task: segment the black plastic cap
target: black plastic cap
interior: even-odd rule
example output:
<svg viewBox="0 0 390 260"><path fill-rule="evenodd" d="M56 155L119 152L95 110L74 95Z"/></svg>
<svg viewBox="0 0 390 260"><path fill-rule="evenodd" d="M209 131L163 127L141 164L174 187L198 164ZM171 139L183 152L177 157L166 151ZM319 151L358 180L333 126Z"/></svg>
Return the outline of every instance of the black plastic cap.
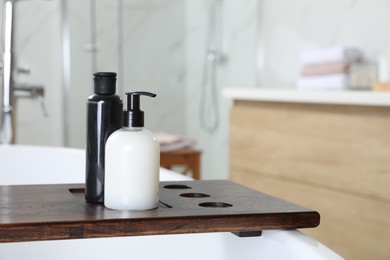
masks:
<svg viewBox="0 0 390 260"><path fill-rule="evenodd" d="M96 94L105 95L111 95L115 94L116 90L116 80L117 74L113 72L96 72L98 73L94 73L94 91Z"/></svg>
<svg viewBox="0 0 390 260"><path fill-rule="evenodd" d="M144 113L140 108L140 95L142 95L152 97L156 97L156 94L148 92L136 91L138 92L132 92L126 93L127 97L127 110L124 111L124 127L144 127Z"/></svg>
<svg viewBox="0 0 390 260"><path fill-rule="evenodd" d="M124 111L124 127L144 127L144 112L142 111Z"/></svg>

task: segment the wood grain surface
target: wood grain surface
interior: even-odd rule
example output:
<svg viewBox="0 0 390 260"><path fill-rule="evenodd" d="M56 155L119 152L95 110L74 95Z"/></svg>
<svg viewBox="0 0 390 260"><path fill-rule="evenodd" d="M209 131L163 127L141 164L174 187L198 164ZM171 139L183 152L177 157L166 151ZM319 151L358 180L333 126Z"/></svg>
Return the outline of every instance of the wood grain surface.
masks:
<svg viewBox="0 0 390 260"><path fill-rule="evenodd" d="M230 181L188 181L184 182L160 182L160 205L157 209L145 211L120 211L107 209L103 205L86 203L84 199L84 185L40 185L0 186L0 242L10 242L44 240L147 235L216 232L238 232L259 231L269 229L282 229L309 228L319 226L320 217L317 212L239 185Z"/></svg>
<svg viewBox="0 0 390 260"><path fill-rule="evenodd" d="M237 101L231 112L230 142L231 178L234 181L307 207L316 208L321 214L321 225L318 229L308 230L306 232L348 259L390 259L390 107L374 107L266 102L251 102Z"/></svg>

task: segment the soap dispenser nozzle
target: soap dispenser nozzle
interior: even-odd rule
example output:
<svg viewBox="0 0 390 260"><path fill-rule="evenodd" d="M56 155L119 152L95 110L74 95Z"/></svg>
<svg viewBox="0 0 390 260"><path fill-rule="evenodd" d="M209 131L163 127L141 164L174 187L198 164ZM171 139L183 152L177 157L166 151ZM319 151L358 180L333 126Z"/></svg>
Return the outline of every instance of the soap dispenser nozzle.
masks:
<svg viewBox="0 0 390 260"><path fill-rule="evenodd" d="M143 127L144 125L144 113L140 108L140 96L143 95L143 96L156 97L156 94L148 92L138 91L134 92L130 92L126 93L127 97L127 109L124 113L124 127Z"/></svg>

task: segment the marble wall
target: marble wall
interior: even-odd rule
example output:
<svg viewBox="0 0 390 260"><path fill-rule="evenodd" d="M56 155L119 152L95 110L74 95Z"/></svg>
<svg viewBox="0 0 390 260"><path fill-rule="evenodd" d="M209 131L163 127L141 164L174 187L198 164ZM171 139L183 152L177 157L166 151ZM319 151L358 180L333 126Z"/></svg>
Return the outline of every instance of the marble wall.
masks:
<svg viewBox="0 0 390 260"><path fill-rule="evenodd" d="M37 100L22 99L18 101L17 130L17 142L22 144L67 145L74 147L85 147L85 105L87 97L92 93L92 72L97 71L116 71L120 74L118 78L118 92L122 95L127 91L142 90L155 91L158 95L157 99L143 99L143 107L146 113L146 124L149 129L187 135L196 138L202 151L202 171L204 179L220 179L228 177L228 126L230 101L222 98L221 93L225 87L258 87L293 88L299 71L298 57L305 50L342 44L358 46L373 60L380 56L390 56L390 36L386 33L390 28L389 2L381 0L330 0L324 1L297 0L293 1L279 0L216 0L218 28L217 34L219 57L216 68L216 94L219 126L215 132L210 132L201 127L200 120L212 121L215 107L210 104L203 106L201 100L202 90L211 93L210 82L204 84L207 49L207 33L210 28L209 20L210 0L92 0L88 1L70 0L54 0L50 1L17 1L15 47L17 66L27 66L32 69L29 75L15 74L16 82L45 86L45 98L49 116L43 117ZM70 36L70 83L65 87L67 114L63 115L64 88L62 81L63 74L61 16L64 2L66 6ZM94 21L96 34L90 32ZM64 128L65 121L69 121L69 129ZM200 112L204 107L205 115L200 118Z"/></svg>
<svg viewBox="0 0 390 260"><path fill-rule="evenodd" d="M125 99L125 92L140 90L154 92L158 95L156 99L142 98L142 108L145 112L146 127L153 131L166 131L178 134L185 134L185 113L186 109L184 96L185 88L185 2L178 0L174 1L170 0L150 1L139 0L113 1L104 0L83 2L83 6L80 5L78 0L68 0L71 44L71 65L70 108L69 120L70 124L69 139L69 146L84 147L85 141L85 107L86 99L92 92L92 73L96 71L113 71L118 72L117 93Z"/></svg>
<svg viewBox="0 0 390 260"><path fill-rule="evenodd" d="M209 13L210 1L187 0L187 42L187 61L186 65L187 73L186 83L187 89L187 123L188 135L196 137L203 152L202 157L202 174L205 179L219 179L228 178L229 156L228 152L229 120L229 113L230 101L222 98L222 90L226 87L252 87L257 85L256 54L257 50L258 22L259 1L253 0L236 1L232 0L216 0L218 9L217 15L219 36L220 43L218 47L221 55L217 63L216 73L217 77L217 93L219 120L219 126L215 132L210 132L201 127L200 119L201 103L201 89L206 88L207 94L211 95L211 85L209 80L206 84L202 83L205 71L205 61L207 53L207 32L210 27L209 20ZM202 115L208 123L212 118L216 108L207 105L206 115ZM210 103L210 95L207 100Z"/></svg>
<svg viewBox="0 0 390 260"><path fill-rule="evenodd" d="M283 0L263 0L259 20L261 27L259 44L261 48L259 63L261 68L260 73L260 84L267 87L294 88L299 71L299 57L304 51L332 46L352 46L361 49L364 53L368 61L375 61L380 57L390 58L390 2L381 0L333 0L321 1L297 0L290 2Z"/></svg>
<svg viewBox="0 0 390 260"><path fill-rule="evenodd" d="M143 98L142 105L145 115L147 128L153 131L167 131L176 134L186 134L186 103L185 96L186 88L185 81L186 73L185 69L186 59L185 39L186 34L185 19L185 10L186 2L181 0L165 0L155 1L134 0L124 1L123 26L123 73L124 91L144 90L158 93L157 99Z"/></svg>
<svg viewBox="0 0 390 260"><path fill-rule="evenodd" d="M15 71L14 76L15 86L43 86L45 90L45 103L48 114L46 118L37 99L25 98L18 98L15 103L16 127L16 142L21 144L48 145L62 145L63 128L62 121L62 105L61 60L61 47L60 16L58 15L59 5L59 1L15 1L14 24L14 67ZM17 72L20 68L29 70L29 73L23 73ZM3 17L3 13L1 12L0 20L2 25ZM3 7L3 0L0 7ZM1 49L3 52L3 45Z"/></svg>

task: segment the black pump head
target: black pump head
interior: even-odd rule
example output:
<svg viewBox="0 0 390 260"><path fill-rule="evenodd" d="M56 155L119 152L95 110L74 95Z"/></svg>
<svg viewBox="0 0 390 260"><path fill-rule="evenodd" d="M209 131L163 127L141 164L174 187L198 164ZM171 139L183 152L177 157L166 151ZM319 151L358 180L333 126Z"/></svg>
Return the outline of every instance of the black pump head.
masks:
<svg viewBox="0 0 390 260"><path fill-rule="evenodd" d="M96 94L105 95L111 95L115 94L116 90L116 78L117 74L113 72L96 72L98 73L94 73L94 91Z"/></svg>
<svg viewBox="0 0 390 260"><path fill-rule="evenodd" d="M124 127L143 127L144 125L144 113L140 108L140 96L143 95L143 96L156 97L156 94L148 92L138 91L134 92L130 92L126 93L127 97L127 109L124 113Z"/></svg>

